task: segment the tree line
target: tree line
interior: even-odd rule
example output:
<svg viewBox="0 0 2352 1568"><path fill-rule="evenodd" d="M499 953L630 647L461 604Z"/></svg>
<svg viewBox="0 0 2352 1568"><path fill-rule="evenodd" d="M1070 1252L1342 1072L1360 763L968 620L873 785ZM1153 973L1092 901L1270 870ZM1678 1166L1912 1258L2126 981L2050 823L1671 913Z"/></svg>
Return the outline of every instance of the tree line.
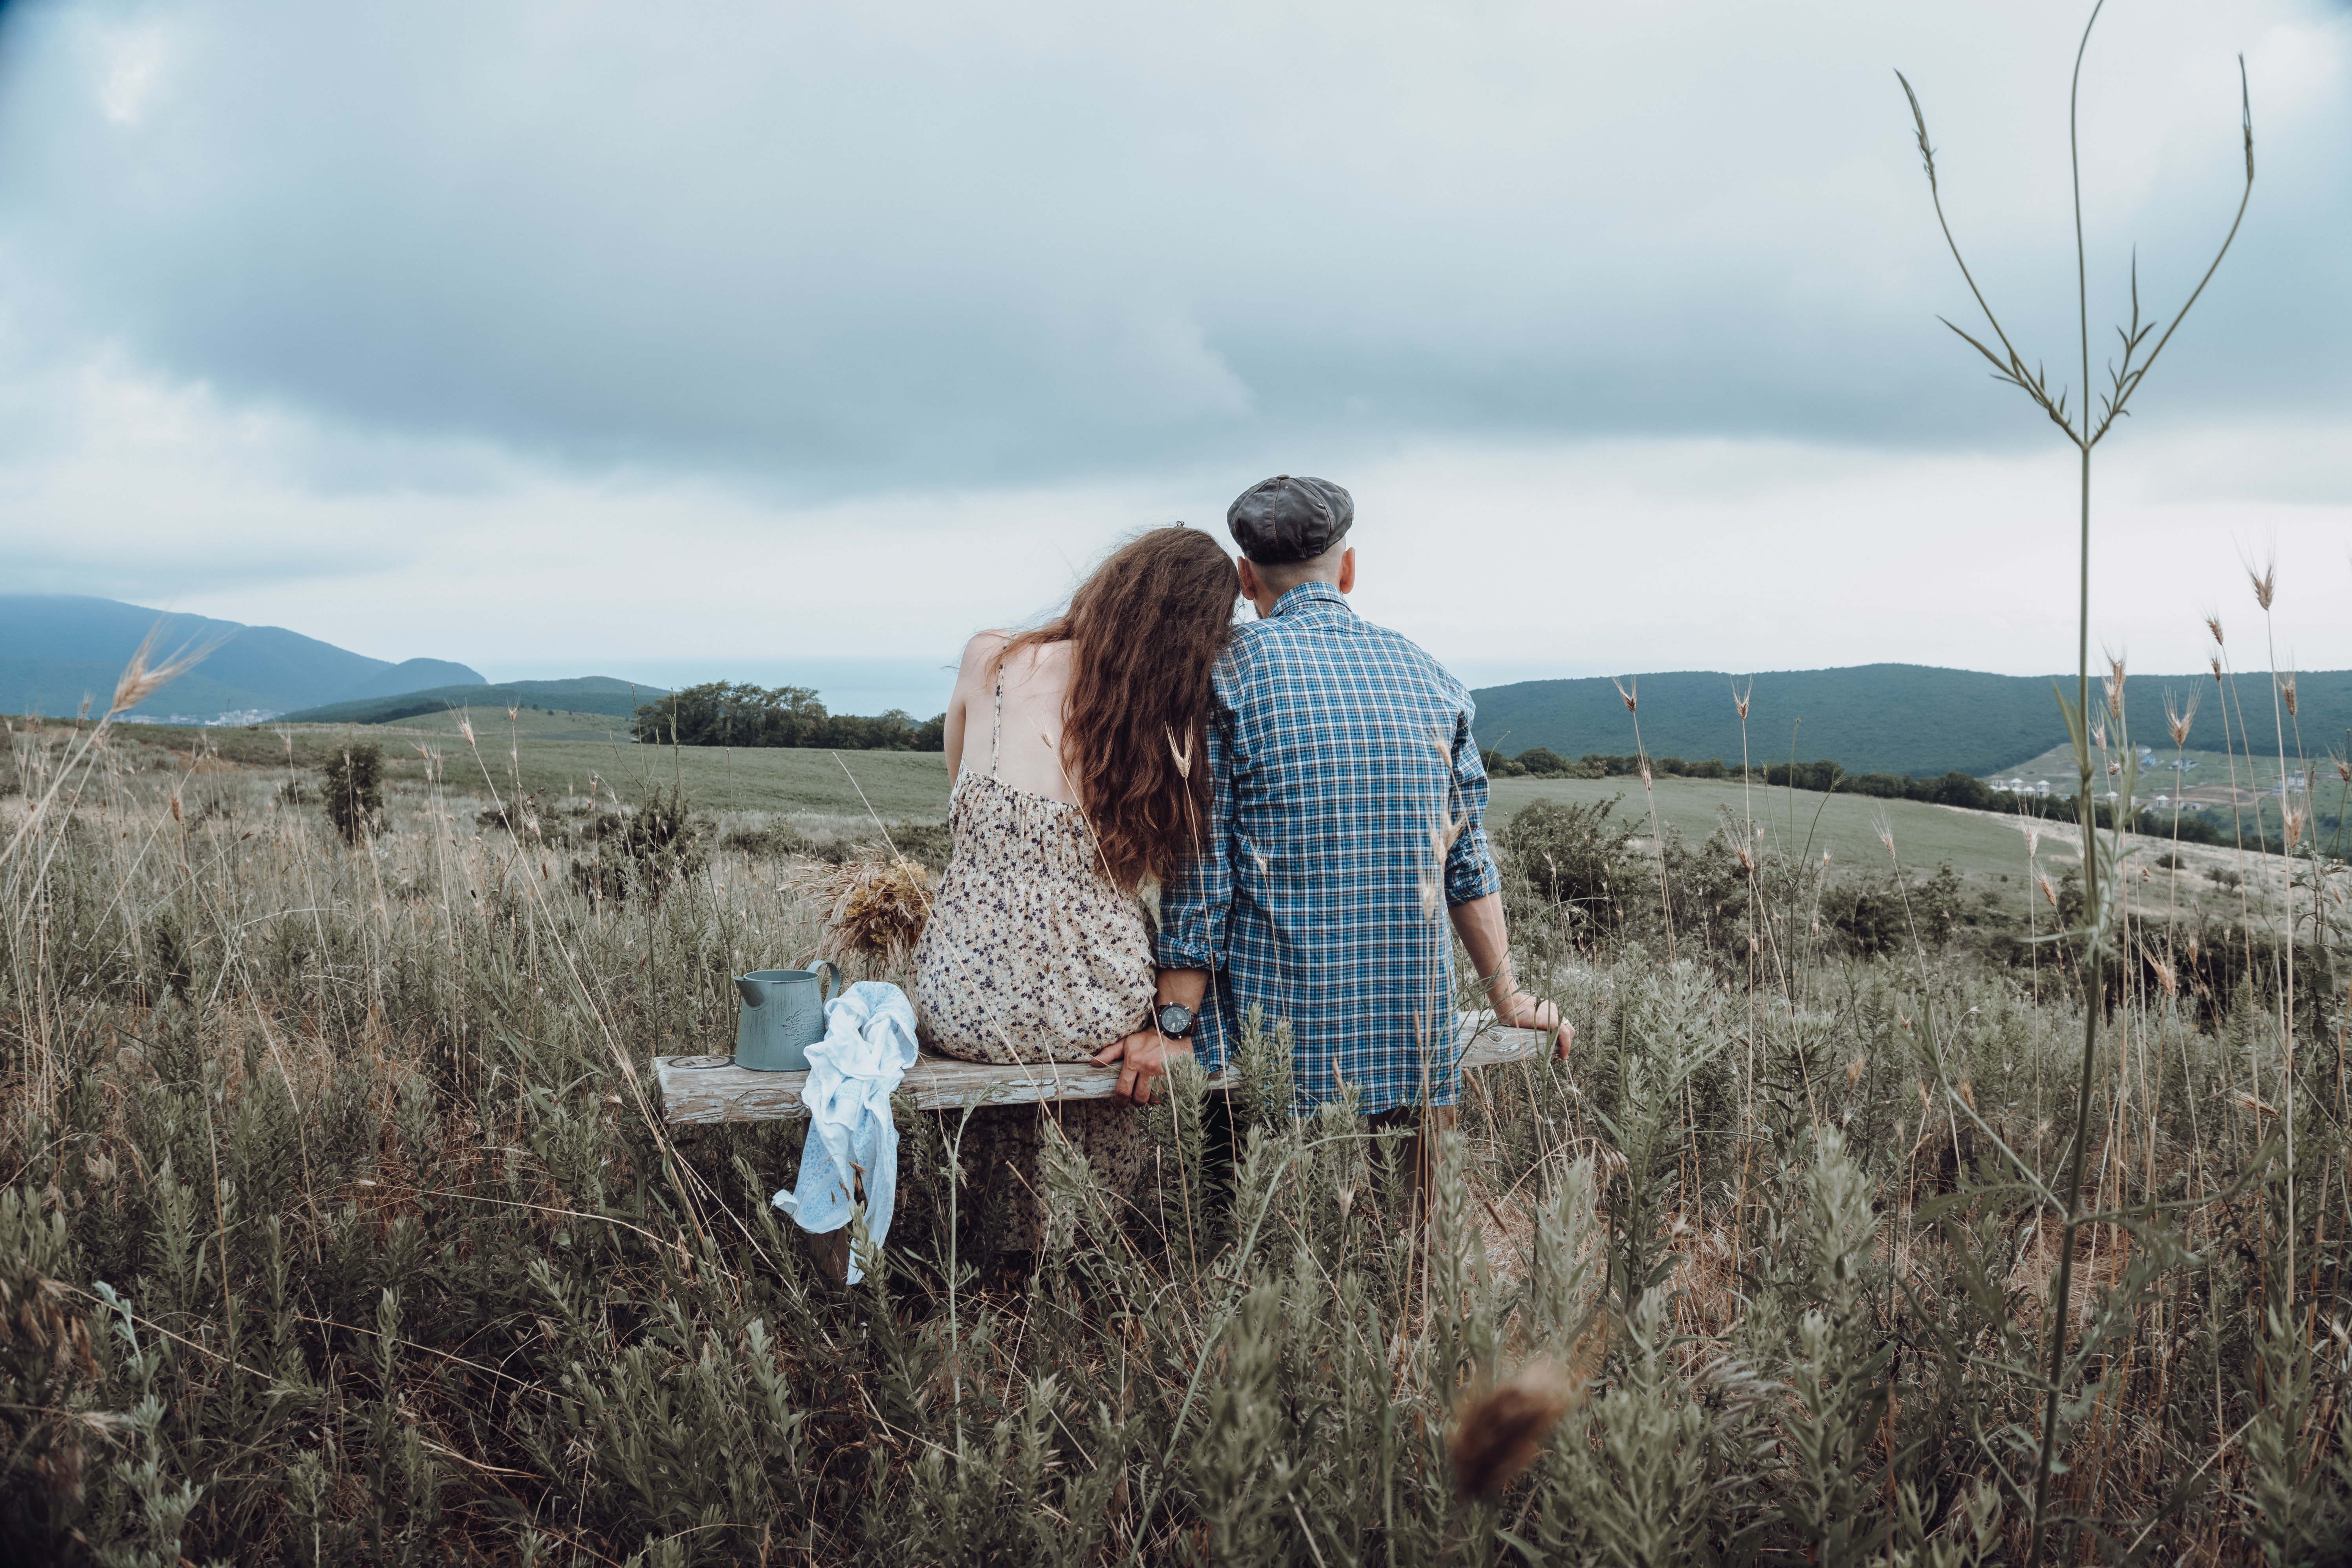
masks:
<svg viewBox="0 0 2352 1568"><path fill-rule="evenodd" d="M698 746L790 747L924 752L943 751L944 714L921 721L901 709L869 717L829 713L813 689L784 687L768 689L751 684L717 681L682 689L636 709L631 733L638 742Z"/></svg>

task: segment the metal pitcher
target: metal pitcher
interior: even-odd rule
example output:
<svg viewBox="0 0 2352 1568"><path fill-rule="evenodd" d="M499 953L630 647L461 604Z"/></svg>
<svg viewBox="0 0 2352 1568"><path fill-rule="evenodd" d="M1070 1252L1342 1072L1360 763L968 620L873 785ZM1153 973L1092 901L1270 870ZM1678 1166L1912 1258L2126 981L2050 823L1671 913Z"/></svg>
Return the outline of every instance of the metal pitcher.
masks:
<svg viewBox="0 0 2352 1568"><path fill-rule="evenodd" d="M806 1048L824 1037L827 994L837 994L843 987L839 972L832 963L820 961L814 970L759 970L735 978L741 1000L734 1059L737 1067L763 1071L806 1071L809 1068ZM831 976L829 988L817 971Z"/></svg>

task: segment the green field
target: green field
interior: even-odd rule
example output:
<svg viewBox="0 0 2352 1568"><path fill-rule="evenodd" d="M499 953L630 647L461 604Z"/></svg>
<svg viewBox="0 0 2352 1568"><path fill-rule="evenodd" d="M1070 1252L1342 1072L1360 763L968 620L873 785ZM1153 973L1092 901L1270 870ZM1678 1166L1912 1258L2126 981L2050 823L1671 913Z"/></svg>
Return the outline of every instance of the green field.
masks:
<svg viewBox="0 0 2352 1568"><path fill-rule="evenodd" d="M394 726L257 726L227 730L131 726L118 731L118 761L153 778L212 772L221 762L267 769L284 766L290 739L294 765L313 775L343 745L372 742L382 746L393 797L421 805L429 789L425 749L435 754L443 790L478 801L523 789L551 809L569 795L638 802L677 782L694 810L722 819L792 816L805 828L855 839L871 823L937 823L945 819L949 784L940 753L663 747L634 744L603 715L522 710L510 721L501 708L471 713L477 744L467 745L455 714ZM2034 869L2028 869L2025 825L2017 818L1923 804L1708 780L1659 777L1654 784L1659 821L1701 847L1729 820L1753 819L1767 849L1814 861L1826 852L1834 874L1876 876L1890 865L1878 828L1889 829L1904 870L1917 877L1948 863L1989 909L2022 914L2038 870L2056 879L2077 859L2073 826L2042 822ZM2251 837L2245 851L2144 840L2141 865L2154 879L2143 895L2168 910L2275 919L2286 893L2285 861L2254 852ZM1650 805L1638 778L1495 780L1487 826L1499 830L1530 801L1616 802L1615 817L1646 847ZM61 743L70 727L50 722L42 730Z"/></svg>
<svg viewBox="0 0 2352 1568"><path fill-rule="evenodd" d="M752 748L671 748L635 744L600 715L520 712L511 727L502 708L489 717L472 715L481 763L457 731L456 717L355 731L383 742L387 756L423 742L441 754L445 782L469 794L509 789L518 759L522 788L546 801L589 791L595 779L630 801L677 783L695 807L710 812L751 811L861 816L868 809L885 820L945 820L949 783L941 753Z"/></svg>
<svg viewBox="0 0 2352 1568"><path fill-rule="evenodd" d="M868 806L884 820L946 820L949 787L943 759L939 752L829 752L787 749L669 751L621 743L549 742L521 747L523 787L545 798L558 797L568 788L584 791L593 772L630 798L678 781L692 802L703 810L863 815ZM453 784L466 782L453 764L448 776Z"/></svg>
<svg viewBox="0 0 2352 1568"><path fill-rule="evenodd" d="M861 813L858 789L884 819L944 819L949 784L940 753L638 746L595 716L524 712L512 726L524 788L547 799L586 790L593 773L631 798L677 779L698 807L711 811ZM1948 860L1972 877L2016 873L2023 868L2023 838L2016 827L1997 818L1926 805L1759 787L1750 792L1750 805L1770 845L1798 853L1830 851L1834 866L1859 867L1885 859L1874 825L1882 819L1893 828L1904 863L1927 869ZM1530 800L1588 801L1624 796L1617 815L1631 823L1647 823L1647 808L1638 779L1501 780L1494 784L1490 820L1497 827ZM1660 779L1656 785L1661 818L1695 841L1716 831L1720 810L1741 814L1741 786L1735 782ZM447 783L479 794L484 784L453 718L355 731L382 740L388 756L423 741L442 753ZM501 789L508 781L509 723L503 710L473 716L478 745Z"/></svg>
<svg viewBox="0 0 2352 1568"><path fill-rule="evenodd" d="M290 734L296 765L315 770L342 745L371 741L383 747L391 781L413 788L425 780L419 744L437 754L445 784L473 796L510 790L518 760L522 788L546 801L588 793L593 780L631 800L677 781L697 808L709 812L810 813L898 820L944 820L949 792L943 756L935 752L844 752L772 748L672 748L636 745L610 716L522 709L510 721L503 707L380 726L257 726L214 731L132 725L120 732L162 765L192 756L195 747L247 765L283 764ZM1753 816L1770 847L1799 855L1831 854L1832 866L1856 869L1885 863L1876 825L1889 826L1904 865L1927 871L1946 861L1969 879L2015 878L2024 868L2024 840L2017 826L1998 816L1927 805L1756 785L1744 794L1739 782L1659 777L1654 784L1660 818L1694 843L1715 834L1725 813ZM1622 797L1617 816L1646 834L1648 805L1638 778L1495 780L1488 824L1497 828L1535 798L1586 802ZM2064 859L2065 834L2054 824L2043 830L2044 854ZM475 725L474 747L458 731L461 716Z"/></svg>
<svg viewBox="0 0 2352 1568"><path fill-rule="evenodd" d="M635 744L618 721L605 715L521 710L511 722L499 707L381 726L267 724L221 729L140 725L116 727L117 755L138 770L160 774L216 765L210 758L251 767L319 769L346 745L373 743L382 747L387 782L404 790L423 787L429 771L421 746L436 755L444 785L474 797L510 792L519 767L520 788L548 802L589 792L593 782L630 801L679 783L693 807L707 812L811 813L894 821L944 821L949 786L941 753L818 750L671 748ZM50 720L40 727L55 751L76 726ZM457 728L461 718L471 720L477 739L470 746Z"/></svg>
<svg viewBox="0 0 2352 1568"><path fill-rule="evenodd" d="M211 727L117 722L110 732L119 739L156 752L199 752L258 766L286 762L289 740L297 766L319 766L333 748L352 742L375 740L390 751L406 745L412 737L437 743L457 736L458 719L469 716L484 747L504 751L510 731L520 741L628 742L627 721L611 715L523 708L510 723L504 706L495 704L413 719L398 725L290 724L275 721L246 726ZM11 717L6 721L20 733L37 726L55 740L92 728L92 722Z"/></svg>
<svg viewBox="0 0 2352 1568"><path fill-rule="evenodd" d="M698 807L707 810L863 814L858 790L885 820L944 819L949 783L940 753L640 746L595 728L593 715L525 714L513 727L523 786L545 800L586 791L593 774L631 799L677 779ZM1920 804L1757 787L1748 797L1755 819L1766 828L1766 843L1799 854L1830 852L1833 865L1853 868L1885 862L1875 823L1891 826L1904 864L1927 870L1947 860L1966 876L1987 877L2021 872L2024 858L2022 835L1999 818ZM1647 808L1638 779L1552 780L1512 779L1495 783L1490 820L1498 826L1531 799L1586 801L1624 797L1617 814L1630 823L1646 824ZM1662 778L1656 783L1660 816L1694 842L1715 832L1720 812L1742 813L1738 783ZM384 741L387 755L423 741L441 752L449 784L479 794L484 783L453 720L362 731ZM508 722L501 710L491 720L475 715L478 745L500 789L509 782Z"/></svg>
<svg viewBox="0 0 2352 1568"><path fill-rule="evenodd" d="M1694 843L1716 833L1727 810L1735 821L1749 817L1764 829L1766 846L1803 857L1830 853L1832 865L1851 868L1885 865L1888 858L1876 829L1881 821L1890 828L1905 866L1927 870L1946 861L1966 876L2015 875L2024 869L2024 837L2013 824L1990 815L1914 803L1756 786L1745 797L1739 782L1659 777L1655 788L1659 819ZM1646 830L1649 805L1639 779L1546 780L1517 778L1494 781L1489 824L1498 826L1531 800L1550 799L1576 803L1622 798L1614 815Z"/></svg>
<svg viewBox="0 0 2352 1568"><path fill-rule="evenodd" d="M459 718L470 719L482 745L503 748L510 731L519 741L564 741L630 744L629 719L604 713L520 708L511 721L503 704L466 707L443 714L410 717L392 723L367 725L324 724L290 726L299 733L405 732L441 736L457 735ZM265 732L276 727L265 724Z"/></svg>

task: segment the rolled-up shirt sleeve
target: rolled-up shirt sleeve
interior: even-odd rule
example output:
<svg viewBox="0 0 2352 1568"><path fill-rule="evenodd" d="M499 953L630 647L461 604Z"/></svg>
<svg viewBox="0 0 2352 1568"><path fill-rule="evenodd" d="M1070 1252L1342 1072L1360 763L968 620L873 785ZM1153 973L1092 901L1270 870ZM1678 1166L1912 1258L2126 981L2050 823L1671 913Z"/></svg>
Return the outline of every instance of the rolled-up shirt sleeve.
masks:
<svg viewBox="0 0 2352 1568"><path fill-rule="evenodd" d="M1232 857L1234 827L1231 745L1222 712L1206 723L1202 761L1212 785L1207 814L1198 831L1197 848L1182 869L1162 891L1154 955L1160 968L1217 971L1223 967L1234 887Z"/></svg>
<svg viewBox="0 0 2352 1568"><path fill-rule="evenodd" d="M1454 805L1464 824L1446 854L1445 889L1448 905L1462 905L1500 890L1501 881L1484 827L1484 817L1488 800L1488 779L1473 734L1474 711L1466 707L1457 719L1451 749L1451 760L1456 800Z"/></svg>

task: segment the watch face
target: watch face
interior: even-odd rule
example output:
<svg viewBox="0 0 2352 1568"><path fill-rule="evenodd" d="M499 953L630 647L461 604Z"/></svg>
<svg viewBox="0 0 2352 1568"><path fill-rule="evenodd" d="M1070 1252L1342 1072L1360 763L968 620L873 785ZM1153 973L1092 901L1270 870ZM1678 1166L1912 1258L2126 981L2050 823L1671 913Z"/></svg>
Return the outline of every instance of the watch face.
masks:
<svg viewBox="0 0 2352 1568"><path fill-rule="evenodd" d="M1196 1019L1192 1011L1176 1003L1160 1005L1157 1013L1157 1022L1162 1033L1172 1037L1181 1037L1188 1033Z"/></svg>

